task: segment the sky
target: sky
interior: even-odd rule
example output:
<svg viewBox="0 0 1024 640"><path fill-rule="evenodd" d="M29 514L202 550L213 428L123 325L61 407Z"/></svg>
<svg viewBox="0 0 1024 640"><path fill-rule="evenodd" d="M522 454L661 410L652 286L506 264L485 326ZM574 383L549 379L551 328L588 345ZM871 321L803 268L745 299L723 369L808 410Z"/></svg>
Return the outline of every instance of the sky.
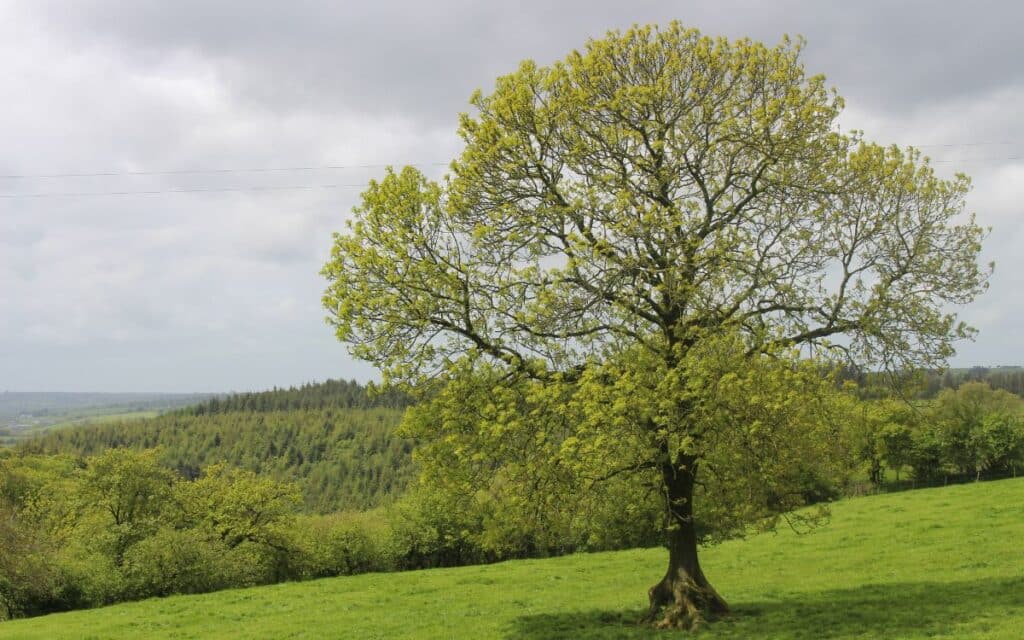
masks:
<svg viewBox="0 0 1024 640"><path fill-rule="evenodd" d="M677 19L706 33L776 42L786 33L807 38L804 62L809 73L822 73L847 101L840 123L879 143L920 146L943 175L962 170L975 180L967 205L991 231L982 258L997 263L989 291L958 314L981 332L975 342L959 344L953 366L1024 364L1024 256L1024 118L1024 41L1019 36L1024 6L1015 2L620 1L487 3L450 0L407 2L145 0L6 0L0 11L0 390L223 392L287 386L328 378L373 379L376 370L351 358L323 319L321 267L328 255L333 231L341 230L364 185L387 165L415 164L437 177L460 148L454 127L470 95L528 58L547 65L613 28Z"/></svg>

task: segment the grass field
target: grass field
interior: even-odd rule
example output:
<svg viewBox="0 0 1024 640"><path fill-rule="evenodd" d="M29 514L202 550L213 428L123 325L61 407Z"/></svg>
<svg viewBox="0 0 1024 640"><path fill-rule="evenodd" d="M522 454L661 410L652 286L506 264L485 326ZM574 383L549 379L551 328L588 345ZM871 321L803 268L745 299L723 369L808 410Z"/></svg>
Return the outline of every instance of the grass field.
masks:
<svg viewBox="0 0 1024 640"><path fill-rule="evenodd" d="M705 571L735 610L729 618L707 626L695 636L703 640L761 638L846 639L905 638L1024 639L1024 478L854 499L835 504L831 524L801 537L788 530L724 544L705 551ZM662 550L638 550L472 567L393 574L376 574L183 597L171 597L0 624L0 639L109 638L503 638L529 640L564 638L659 638L679 635L637 627L647 587L659 578L666 558Z"/></svg>

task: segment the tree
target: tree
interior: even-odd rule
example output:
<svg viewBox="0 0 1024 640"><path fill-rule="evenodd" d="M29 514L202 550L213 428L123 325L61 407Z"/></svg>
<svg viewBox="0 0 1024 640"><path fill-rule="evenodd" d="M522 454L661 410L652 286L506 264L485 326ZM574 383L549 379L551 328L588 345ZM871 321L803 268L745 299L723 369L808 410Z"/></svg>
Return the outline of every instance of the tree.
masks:
<svg viewBox="0 0 1024 640"><path fill-rule="evenodd" d="M932 414L942 438L945 457L963 475L973 475L977 480L985 473L994 471L1011 472L1013 461L1021 446L1020 416L1022 412L1021 399L1002 389L994 389L986 382L966 382L956 389L944 389L936 399Z"/></svg>
<svg viewBox="0 0 1024 640"><path fill-rule="evenodd" d="M123 561L124 553L131 545L156 531L170 501L176 479L173 473L158 463L159 451L154 449L137 452L122 448L106 450L100 455L91 459L80 488L80 497L86 506L98 509L109 520L115 562L119 567Z"/></svg>
<svg viewBox="0 0 1024 640"><path fill-rule="evenodd" d="M885 415L877 403L864 402L859 405L860 410L852 415L847 432L854 460L858 463L867 463L868 480L877 488L882 485L884 478L884 468L883 464L885 455L882 433L885 426Z"/></svg>
<svg viewBox="0 0 1024 640"><path fill-rule="evenodd" d="M638 446L622 448L623 455L640 454L609 472L652 474L664 498L669 569L650 591L651 619L664 626L693 626L703 615L728 611L702 572L697 556L700 471L717 463L733 479L744 475L742 442L730 426L765 413L766 423L782 427L797 405L777 398L788 375L806 391L813 386L791 349L807 358L839 356L866 367L938 366L953 352L952 343L973 333L947 309L968 302L984 290L989 270L976 262L984 231L963 214L968 178L939 179L917 150L878 146L836 128L842 102L820 76L807 76L800 61L801 44L787 40L772 48L747 40L712 39L673 23L662 29L648 26L613 33L547 68L528 61L497 82L492 94L471 97L475 113L461 116L459 132L466 145L445 181L433 182L409 166L370 183L323 271L329 283L323 300L337 334L354 355L380 366L386 383L439 393L430 380L450 383L460 376L484 376L496 406L489 419L514 431L544 433L544 420L563 426L563 444L579 432L606 431L602 441L614 452L615 438L630 429ZM575 425L546 404L565 395L583 412ZM722 381L733 404L715 402L711 388ZM601 414L610 405L586 399L602 396L620 404L606 421ZM524 405L516 389L544 390ZM518 405L538 411L538 423L516 413ZM472 428L459 419L451 429Z"/></svg>
<svg viewBox="0 0 1024 640"><path fill-rule="evenodd" d="M931 421L923 421L917 430L913 432L913 446L909 462L915 481L933 483L943 479L945 475L945 459L942 433L940 428Z"/></svg>
<svg viewBox="0 0 1024 640"><path fill-rule="evenodd" d="M894 471L897 485L900 481L900 473L903 467L911 463L914 458L914 434L919 421L918 409L906 402L896 399L887 399L879 403L877 407L880 422L877 426L876 447L880 456L884 458L888 467Z"/></svg>
<svg viewBox="0 0 1024 640"><path fill-rule="evenodd" d="M289 551L284 532L294 518L294 514L301 502L299 491L295 485L261 477L249 470L233 468L218 462L206 468L201 477L192 482L179 485L177 497L182 513L183 522L187 527L204 530L230 550L244 544L254 545L262 551L285 554Z"/></svg>
<svg viewBox="0 0 1024 640"><path fill-rule="evenodd" d="M1024 445L1021 427L1021 417L1024 405L1019 397L1003 389L994 389L986 382L966 382L956 389L943 389L936 398L932 415L942 439L945 459L964 475L974 475L977 480L985 473L1013 473L1015 459Z"/></svg>
<svg viewBox="0 0 1024 640"><path fill-rule="evenodd" d="M979 429L972 435L971 442L976 458L975 479L980 479L983 474L1006 473L1016 476L1016 467L1024 449L1024 430L1020 414L992 413L985 416Z"/></svg>

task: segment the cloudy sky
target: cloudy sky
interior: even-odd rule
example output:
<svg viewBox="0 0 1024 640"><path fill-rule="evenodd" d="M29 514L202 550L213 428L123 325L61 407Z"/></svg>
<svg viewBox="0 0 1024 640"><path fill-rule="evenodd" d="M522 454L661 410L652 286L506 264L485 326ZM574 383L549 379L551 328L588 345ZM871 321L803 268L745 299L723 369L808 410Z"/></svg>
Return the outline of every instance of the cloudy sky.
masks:
<svg viewBox="0 0 1024 640"><path fill-rule="evenodd" d="M361 187L386 164L417 164L436 175L460 148L453 129L471 91L486 87L526 57L548 64L611 28L679 19L708 33L776 42L785 32L807 37L805 64L811 73L824 73L848 102L842 125L862 129L877 142L920 145L945 173L961 169L975 179L969 206L992 231L984 255L998 264L989 292L961 315L981 330L977 342L960 345L954 365L1024 364L1024 257L1024 119L1024 46L1018 32L1024 16L1017 2L971 2L626 2L611 0L551 3L412 2L141 0L0 1L0 390L153 391L228 391L284 386L330 377L369 379L374 370L351 360L323 321L319 270Z"/></svg>

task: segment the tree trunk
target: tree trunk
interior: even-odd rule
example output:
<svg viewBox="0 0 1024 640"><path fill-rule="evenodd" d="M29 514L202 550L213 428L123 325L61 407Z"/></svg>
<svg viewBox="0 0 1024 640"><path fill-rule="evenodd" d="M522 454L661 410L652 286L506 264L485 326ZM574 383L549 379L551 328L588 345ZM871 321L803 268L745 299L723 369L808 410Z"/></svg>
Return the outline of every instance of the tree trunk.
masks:
<svg viewBox="0 0 1024 640"><path fill-rule="evenodd" d="M883 481L883 468L880 460L872 458L869 473L869 480L876 488L880 487Z"/></svg>
<svg viewBox="0 0 1024 640"><path fill-rule="evenodd" d="M669 565L665 576L649 590L650 608L645 620L659 628L693 629L708 617L719 616L728 613L728 606L709 583L698 562L697 538L693 513L693 494L697 467L694 458L680 458L673 464L665 464L662 472L665 485L670 522L667 542L669 553Z"/></svg>

